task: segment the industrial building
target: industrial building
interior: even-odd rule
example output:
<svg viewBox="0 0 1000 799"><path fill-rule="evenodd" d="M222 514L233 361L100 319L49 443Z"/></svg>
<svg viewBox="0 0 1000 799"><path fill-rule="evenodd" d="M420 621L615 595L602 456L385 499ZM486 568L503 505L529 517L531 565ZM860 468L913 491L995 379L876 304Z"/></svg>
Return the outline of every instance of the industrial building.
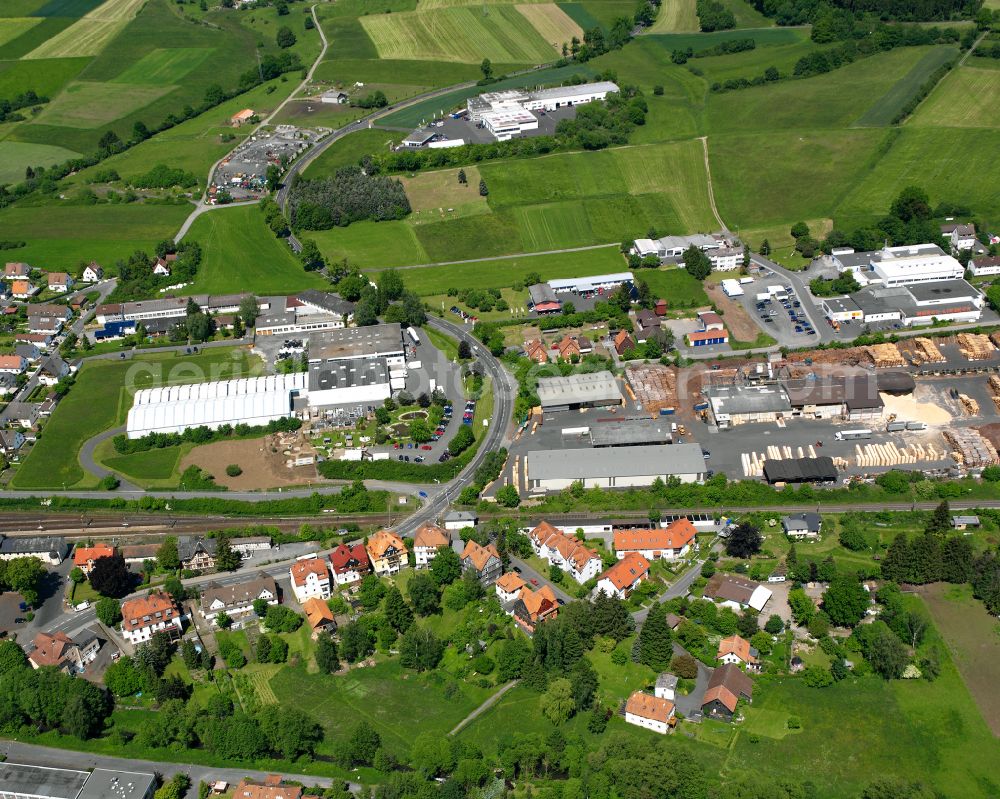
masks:
<svg viewBox="0 0 1000 799"><path fill-rule="evenodd" d="M694 234L681 236L667 236L657 239L636 239L630 251L642 257L652 255L667 263L681 263L685 251L693 246L705 253L711 262L713 271L731 271L743 266L744 246L736 241L721 234Z"/></svg>
<svg viewBox="0 0 1000 799"><path fill-rule="evenodd" d="M738 424L758 422L770 422L791 414L792 407L785 390L779 386L771 385L759 386L724 386L711 388L706 391L714 419L718 428L727 428Z"/></svg>
<svg viewBox="0 0 1000 799"><path fill-rule="evenodd" d="M529 490L533 492L548 492L564 490L579 480L586 488L622 488L652 485L657 478L664 480L674 476L684 483L703 482L706 470L705 460L699 444L673 444L594 449L590 448L530 451L527 456L525 474Z"/></svg>
<svg viewBox="0 0 1000 799"><path fill-rule="evenodd" d="M616 379L612 373L607 371L599 372L571 375L564 377L547 377L538 379L537 393L543 410L547 412L606 406L620 406L624 401Z"/></svg>
<svg viewBox="0 0 1000 799"><path fill-rule="evenodd" d="M137 392L127 418L127 434L129 438L138 438L151 433L179 433L188 428L203 426L215 429L227 424L263 425L272 420L293 415L294 399L308 390L308 374L296 373L143 389Z"/></svg>
<svg viewBox="0 0 1000 799"><path fill-rule="evenodd" d="M596 448L609 447L629 447L653 444L672 444L671 425L667 420L643 418L639 419L631 419L597 423L591 426L588 433L592 446Z"/></svg>
<svg viewBox="0 0 1000 799"><path fill-rule="evenodd" d="M791 406L791 417L824 418L840 418L856 421L881 418L884 410L884 403L879 393L880 389L878 381L870 374L854 376L796 380L785 381L784 387Z"/></svg>
<svg viewBox="0 0 1000 799"><path fill-rule="evenodd" d="M0 766L0 799L111 799L149 799L154 795L157 779L153 773L113 770L98 768L89 771L4 762Z"/></svg>
<svg viewBox="0 0 1000 799"><path fill-rule="evenodd" d="M861 284L877 283L887 288L927 282L962 279L965 270L958 261L935 244L918 244L883 248L882 250L859 253L850 248L835 248L829 258L840 272L850 271Z"/></svg>
<svg viewBox="0 0 1000 799"><path fill-rule="evenodd" d="M167 298L130 302L105 304L98 306L95 312L95 321L103 326L109 322L126 321L146 321L156 319L181 319L185 317L189 300L194 301L202 311L212 314L232 314L238 312L241 303L247 295L243 294L231 295L194 295L190 297ZM259 310L270 310L271 301L265 297L257 300Z"/></svg>
<svg viewBox="0 0 1000 799"><path fill-rule="evenodd" d="M605 99L609 93L618 93L618 85L608 81L557 87L532 91L510 90L486 93L467 99L467 110L469 121L481 125L499 141L505 141L530 131L537 130L539 126L538 118L533 112L553 111Z"/></svg>
<svg viewBox="0 0 1000 799"><path fill-rule="evenodd" d="M366 407L383 404L385 399L391 397L390 374L384 358L355 358L342 360L327 360L319 362L310 362L308 380L308 404L312 409L339 405L361 405Z"/></svg>
<svg viewBox="0 0 1000 799"><path fill-rule="evenodd" d="M821 456L814 458L800 458L779 460L769 459L765 461L763 469L765 479L771 484L782 483L802 483L806 482L831 483L836 481L838 473L830 456Z"/></svg>
<svg viewBox="0 0 1000 799"><path fill-rule="evenodd" d="M310 362L344 360L366 358L384 358L391 370L404 366L406 348L403 341L402 327L392 323L328 331L310 338L309 357Z"/></svg>
<svg viewBox="0 0 1000 799"><path fill-rule="evenodd" d="M255 331L257 335L265 336L274 335L290 335L320 331L342 329L353 321L354 305L334 294L310 289L293 296L268 298L267 303L267 310L259 314L255 322Z"/></svg>
<svg viewBox="0 0 1000 799"><path fill-rule="evenodd" d="M561 309L562 303L550 285L545 283L539 283L528 286L529 298L528 305L531 310L537 314L543 314L558 313Z"/></svg>
<svg viewBox="0 0 1000 799"><path fill-rule="evenodd" d="M548 284L556 294L571 292L585 296L614 291L623 284L632 287L634 283L634 276L632 272L622 272L584 277L549 280Z"/></svg>

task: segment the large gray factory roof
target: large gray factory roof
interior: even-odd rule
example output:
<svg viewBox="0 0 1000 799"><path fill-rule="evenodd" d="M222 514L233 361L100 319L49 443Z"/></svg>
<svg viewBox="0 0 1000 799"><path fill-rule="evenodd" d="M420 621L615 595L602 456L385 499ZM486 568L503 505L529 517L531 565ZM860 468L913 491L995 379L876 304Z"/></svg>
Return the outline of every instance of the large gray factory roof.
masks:
<svg viewBox="0 0 1000 799"><path fill-rule="evenodd" d="M587 478L620 477L663 475L701 474L705 472L705 461L701 446L697 444L675 444L671 445L654 445L604 449L593 449L589 448L530 451L527 457L527 473L530 480L560 479L581 480Z"/></svg>
<svg viewBox="0 0 1000 799"><path fill-rule="evenodd" d="M611 422L598 422L590 426L591 443L595 447L629 446L647 444L669 444L672 439L669 417L663 417L663 420L645 418L638 420L618 420Z"/></svg>
<svg viewBox="0 0 1000 799"><path fill-rule="evenodd" d="M760 387L726 386L711 389L709 393L714 412L718 414L738 414L788 411L792 407L784 390L777 386Z"/></svg>
<svg viewBox="0 0 1000 799"><path fill-rule="evenodd" d="M597 404L622 401L621 392L613 375L608 370L591 373L570 375L565 377L553 377L539 378L537 391L542 407L592 403Z"/></svg>

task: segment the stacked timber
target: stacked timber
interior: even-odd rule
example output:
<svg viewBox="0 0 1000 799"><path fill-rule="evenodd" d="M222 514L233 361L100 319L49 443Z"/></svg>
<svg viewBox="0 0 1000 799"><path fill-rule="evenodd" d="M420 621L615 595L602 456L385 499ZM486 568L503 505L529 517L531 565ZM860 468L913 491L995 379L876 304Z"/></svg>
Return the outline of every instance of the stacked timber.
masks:
<svg viewBox="0 0 1000 799"><path fill-rule="evenodd" d="M991 358L994 351L994 347L988 336L982 334L964 333L960 333L957 337L960 350L963 355L966 359L971 361L982 360L987 360Z"/></svg>
<svg viewBox="0 0 1000 799"><path fill-rule="evenodd" d="M873 364L877 368L894 368L905 367L907 364L896 344L892 343L879 344L869 345L865 348Z"/></svg>

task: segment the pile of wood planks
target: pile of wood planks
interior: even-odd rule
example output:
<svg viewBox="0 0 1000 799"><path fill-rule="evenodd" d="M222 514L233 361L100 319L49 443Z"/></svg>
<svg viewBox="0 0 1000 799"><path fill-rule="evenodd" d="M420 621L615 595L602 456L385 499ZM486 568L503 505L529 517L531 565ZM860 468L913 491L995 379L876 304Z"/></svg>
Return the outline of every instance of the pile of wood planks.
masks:
<svg viewBox="0 0 1000 799"><path fill-rule="evenodd" d="M877 368L892 368L905 367L907 363L896 344L892 343L882 343L884 344L867 345L866 350L873 364Z"/></svg>
<svg viewBox="0 0 1000 799"><path fill-rule="evenodd" d="M971 468L983 467L1000 463L1000 457L995 446L978 431L971 428L952 428L944 431L944 436L954 449L956 460Z"/></svg>
<svg viewBox="0 0 1000 799"><path fill-rule="evenodd" d="M919 365L925 363L941 363L946 360L932 339L924 337L918 337L914 339L914 343L916 350L914 354L914 364Z"/></svg>
<svg viewBox="0 0 1000 799"><path fill-rule="evenodd" d="M995 349L989 337L983 334L965 333L960 333L957 337L960 350L964 357L971 361L982 360L986 360L991 358Z"/></svg>

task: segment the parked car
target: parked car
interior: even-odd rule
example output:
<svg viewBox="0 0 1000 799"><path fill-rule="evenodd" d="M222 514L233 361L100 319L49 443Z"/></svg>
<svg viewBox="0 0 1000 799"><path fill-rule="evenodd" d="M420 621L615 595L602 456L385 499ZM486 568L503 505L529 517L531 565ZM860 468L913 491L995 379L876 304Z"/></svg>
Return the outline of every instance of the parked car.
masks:
<svg viewBox="0 0 1000 799"><path fill-rule="evenodd" d="M432 446L428 444L425 444L419 447L422 450L428 451L432 449Z"/></svg>

